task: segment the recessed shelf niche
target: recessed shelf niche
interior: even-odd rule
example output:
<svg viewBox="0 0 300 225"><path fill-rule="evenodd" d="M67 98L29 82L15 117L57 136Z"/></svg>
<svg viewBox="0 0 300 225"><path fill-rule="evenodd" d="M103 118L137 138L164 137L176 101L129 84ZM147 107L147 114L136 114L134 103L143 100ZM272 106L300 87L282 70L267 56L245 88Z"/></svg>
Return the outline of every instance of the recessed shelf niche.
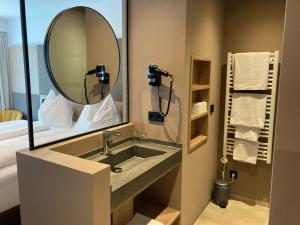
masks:
<svg viewBox="0 0 300 225"><path fill-rule="evenodd" d="M189 126L190 132L189 139L190 137L189 148L190 153L195 150L199 147L207 142L208 136L209 120L210 116L209 113L209 109L210 101L209 103L210 85L210 80L211 60L204 60L198 57L193 56L191 60L191 70L190 77L191 75L190 81L191 79L190 86L190 118L189 120L190 124ZM200 102L207 102L207 108L203 111L196 113L192 111L193 104Z"/></svg>

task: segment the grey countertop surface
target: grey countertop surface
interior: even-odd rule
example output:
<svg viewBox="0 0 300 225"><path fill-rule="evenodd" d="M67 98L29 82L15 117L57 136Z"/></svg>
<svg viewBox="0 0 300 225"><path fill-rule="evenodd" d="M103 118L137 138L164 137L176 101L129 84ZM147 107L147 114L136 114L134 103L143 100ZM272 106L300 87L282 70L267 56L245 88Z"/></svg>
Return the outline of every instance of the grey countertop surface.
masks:
<svg viewBox="0 0 300 225"><path fill-rule="evenodd" d="M124 170L120 173L111 172L111 189L112 193L111 198L111 207L114 208L127 199L137 194L147 187L169 170L181 162L181 146L172 143L164 142L149 139L141 140L132 138L130 139L121 141L118 145L110 149L112 155L116 154L134 146L149 149L153 149L164 152L164 154L146 158L137 158L130 162L123 165L121 162L118 166ZM97 153L87 157L87 159L98 162L108 157Z"/></svg>

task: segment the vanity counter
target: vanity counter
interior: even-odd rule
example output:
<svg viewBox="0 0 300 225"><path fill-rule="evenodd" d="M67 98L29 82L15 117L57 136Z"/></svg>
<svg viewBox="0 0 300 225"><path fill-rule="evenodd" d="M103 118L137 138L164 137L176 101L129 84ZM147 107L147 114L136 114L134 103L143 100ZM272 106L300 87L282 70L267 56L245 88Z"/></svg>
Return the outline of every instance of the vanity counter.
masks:
<svg viewBox="0 0 300 225"><path fill-rule="evenodd" d="M80 157L98 162L110 164L112 169L116 167L121 168L122 172L119 173L111 172L110 180L111 188L111 208L113 209L126 200L137 195L171 170L180 164L181 160L181 145L149 139L129 138L117 143L110 149L111 153L108 157L100 154L101 149L91 152Z"/></svg>

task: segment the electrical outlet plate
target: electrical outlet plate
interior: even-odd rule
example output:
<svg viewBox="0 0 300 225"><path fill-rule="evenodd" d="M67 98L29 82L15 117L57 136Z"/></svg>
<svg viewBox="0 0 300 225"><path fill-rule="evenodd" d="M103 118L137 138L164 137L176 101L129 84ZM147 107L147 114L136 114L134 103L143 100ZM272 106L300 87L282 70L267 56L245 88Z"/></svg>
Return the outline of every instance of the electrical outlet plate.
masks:
<svg viewBox="0 0 300 225"><path fill-rule="evenodd" d="M148 120L154 122L159 122L163 123L164 121L164 117L158 112L148 112Z"/></svg>
<svg viewBox="0 0 300 225"><path fill-rule="evenodd" d="M210 113L213 113L215 110L215 105L213 104L211 105L210 106Z"/></svg>

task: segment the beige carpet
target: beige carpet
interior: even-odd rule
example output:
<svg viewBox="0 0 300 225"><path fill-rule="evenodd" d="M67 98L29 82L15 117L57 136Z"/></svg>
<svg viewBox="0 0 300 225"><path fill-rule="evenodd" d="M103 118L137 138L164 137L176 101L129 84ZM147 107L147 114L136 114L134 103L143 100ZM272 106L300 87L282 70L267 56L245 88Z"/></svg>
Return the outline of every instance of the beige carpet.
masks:
<svg viewBox="0 0 300 225"><path fill-rule="evenodd" d="M268 225L269 208L264 207L255 205L255 206L250 205L243 202L234 200L230 200L228 207L225 210L219 207L212 203L211 202L197 220L194 225Z"/></svg>

